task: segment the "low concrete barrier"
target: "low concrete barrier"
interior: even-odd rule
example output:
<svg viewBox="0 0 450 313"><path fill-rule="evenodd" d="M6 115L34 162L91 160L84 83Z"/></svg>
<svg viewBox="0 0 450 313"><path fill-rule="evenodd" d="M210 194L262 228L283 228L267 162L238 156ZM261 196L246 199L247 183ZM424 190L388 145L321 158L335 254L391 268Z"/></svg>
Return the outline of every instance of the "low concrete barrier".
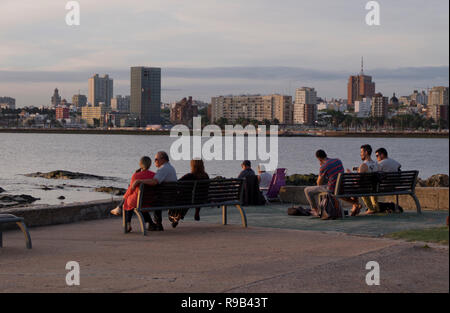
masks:
<svg viewBox="0 0 450 313"><path fill-rule="evenodd" d="M0 213L11 214L24 218L27 226L32 227L72 223L81 221L101 219L110 217L110 210L119 204L118 200L103 200L99 201L95 201L52 206L46 205L40 205L25 207L12 208L1 210Z"/></svg>
<svg viewBox="0 0 450 313"><path fill-rule="evenodd" d="M449 188L427 187L416 187L416 194L419 199L423 210L449 210ZM308 202L304 193L304 189L308 186L286 186L281 188L280 192L280 196L283 202L289 203L293 203L301 205L308 205ZM409 196L399 196L399 205L403 207L406 210L417 210L413 199ZM395 202L395 196L388 197L380 197L379 201L384 202Z"/></svg>

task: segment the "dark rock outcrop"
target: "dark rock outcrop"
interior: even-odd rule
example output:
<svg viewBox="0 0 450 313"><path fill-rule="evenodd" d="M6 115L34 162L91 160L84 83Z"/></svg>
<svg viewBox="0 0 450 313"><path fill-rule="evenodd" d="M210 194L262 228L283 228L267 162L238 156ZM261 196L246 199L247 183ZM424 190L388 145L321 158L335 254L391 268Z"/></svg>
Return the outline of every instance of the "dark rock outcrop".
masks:
<svg viewBox="0 0 450 313"><path fill-rule="evenodd" d="M429 178L425 180L419 179L417 185L420 187L449 187L449 176L444 174L436 174L438 175L434 175Z"/></svg>
<svg viewBox="0 0 450 313"><path fill-rule="evenodd" d="M6 191L4 189L0 187L0 193L2 193Z"/></svg>
<svg viewBox="0 0 450 313"><path fill-rule="evenodd" d="M108 193L113 195L120 196L124 195L126 193L126 189L114 187L101 187L93 189L95 192L99 192Z"/></svg>
<svg viewBox="0 0 450 313"><path fill-rule="evenodd" d="M38 200L40 200L39 198L35 198L29 195L0 195L0 208L7 207L22 205L26 204L30 204Z"/></svg>
<svg viewBox="0 0 450 313"><path fill-rule="evenodd" d="M312 174L292 174L294 175L287 176L286 179L286 183L287 185L300 186L315 186L317 183L318 175Z"/></svg>
<svg viewBox="0 0 450 313"><path fill-rule="evenodd" d="M30 177L37 177L49 179L63 179L67 180L72 179L94 179L99 180L112 179L112 178L100 176L89 174L83 173L73 172L62 170L56 170L58 171L54 171L46 173L37 172L35 173L25 174L25 176Z"/></svg>

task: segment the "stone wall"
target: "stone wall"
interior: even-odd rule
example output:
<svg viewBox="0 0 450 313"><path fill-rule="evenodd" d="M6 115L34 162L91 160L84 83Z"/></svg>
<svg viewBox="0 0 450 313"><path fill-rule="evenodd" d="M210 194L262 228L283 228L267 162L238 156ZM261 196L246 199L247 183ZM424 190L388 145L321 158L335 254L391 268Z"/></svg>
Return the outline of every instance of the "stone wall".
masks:
<svg viewBox="0 0 450 313"><path fill-rule="evenodd" d="M416 187L416 194L421 204L422 210L449 210L449 188L431 187ZM280 195L283 202L289 203L293 203L301 205L308 205L304 192L305 186L286 186L281 188ZM399 196L399 204L406 210L417 210L413 200L410 196ZM395 196L389 197L381 197L379 201L386 202L395 202Z"/></svg>
<svg viewBox="0 0 450 313"><path fill-rule="evenodd" d="M2 210L0 213L5 214L12 214L24 218L27 226L32 227L72 223L81 221L101 219L111 217L110 210L118 205L120 201L102 200L100 201L95 201L62 205L56 205L52 206L46 205L39 205L27 207L11 208Z"/></svg>

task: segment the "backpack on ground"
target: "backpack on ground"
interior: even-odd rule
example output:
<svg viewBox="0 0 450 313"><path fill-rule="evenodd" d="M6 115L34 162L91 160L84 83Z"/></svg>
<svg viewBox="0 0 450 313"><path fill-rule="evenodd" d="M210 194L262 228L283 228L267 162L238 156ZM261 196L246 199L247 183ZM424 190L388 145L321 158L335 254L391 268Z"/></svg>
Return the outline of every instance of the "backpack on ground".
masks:
<svg viewBox="0 0 450 313"><path fill-rule="evenodd" d="M326 196L322 197L322 198L319 204L319 208L320 216L323 217L325 211L329 219L333 219L342 218L342 214L341 205L337 198L332 195L332 194L328 193Z"/></svg>

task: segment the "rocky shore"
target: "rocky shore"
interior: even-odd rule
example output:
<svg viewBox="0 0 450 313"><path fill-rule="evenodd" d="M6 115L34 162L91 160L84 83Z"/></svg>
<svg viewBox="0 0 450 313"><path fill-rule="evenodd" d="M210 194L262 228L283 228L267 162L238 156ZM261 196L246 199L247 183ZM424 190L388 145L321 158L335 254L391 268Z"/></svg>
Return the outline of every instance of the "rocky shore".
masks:
<svg viewBox="0 0 450 313"><path fill-rule="evenodd" d="M25 194L19 195L13 195L3 194L5 195L0 195L0 208L11 207L34 203L35 201L40 200L39 198L35 198L29 195L23 195Z"/></svg>
<svg viewBox="0 0 450 313"><path fill-rule="evenodd" d="M117 196L122 196L126 193L126 189L114 187L100 187L94 189L95 192L99 192L111 194Z"/></svg>
<svg viewBox="0 0 450 313"><path fill-rule="evenodd" d="M55 170L57 171L53 171L46 173L37 172L35 173L26 174L23 176L32 177L36 177L50 179L61 179L65 180L82 179L106 180L113 180L116 178L95 175L83 173L67 171L63 170Z"/></svg>

